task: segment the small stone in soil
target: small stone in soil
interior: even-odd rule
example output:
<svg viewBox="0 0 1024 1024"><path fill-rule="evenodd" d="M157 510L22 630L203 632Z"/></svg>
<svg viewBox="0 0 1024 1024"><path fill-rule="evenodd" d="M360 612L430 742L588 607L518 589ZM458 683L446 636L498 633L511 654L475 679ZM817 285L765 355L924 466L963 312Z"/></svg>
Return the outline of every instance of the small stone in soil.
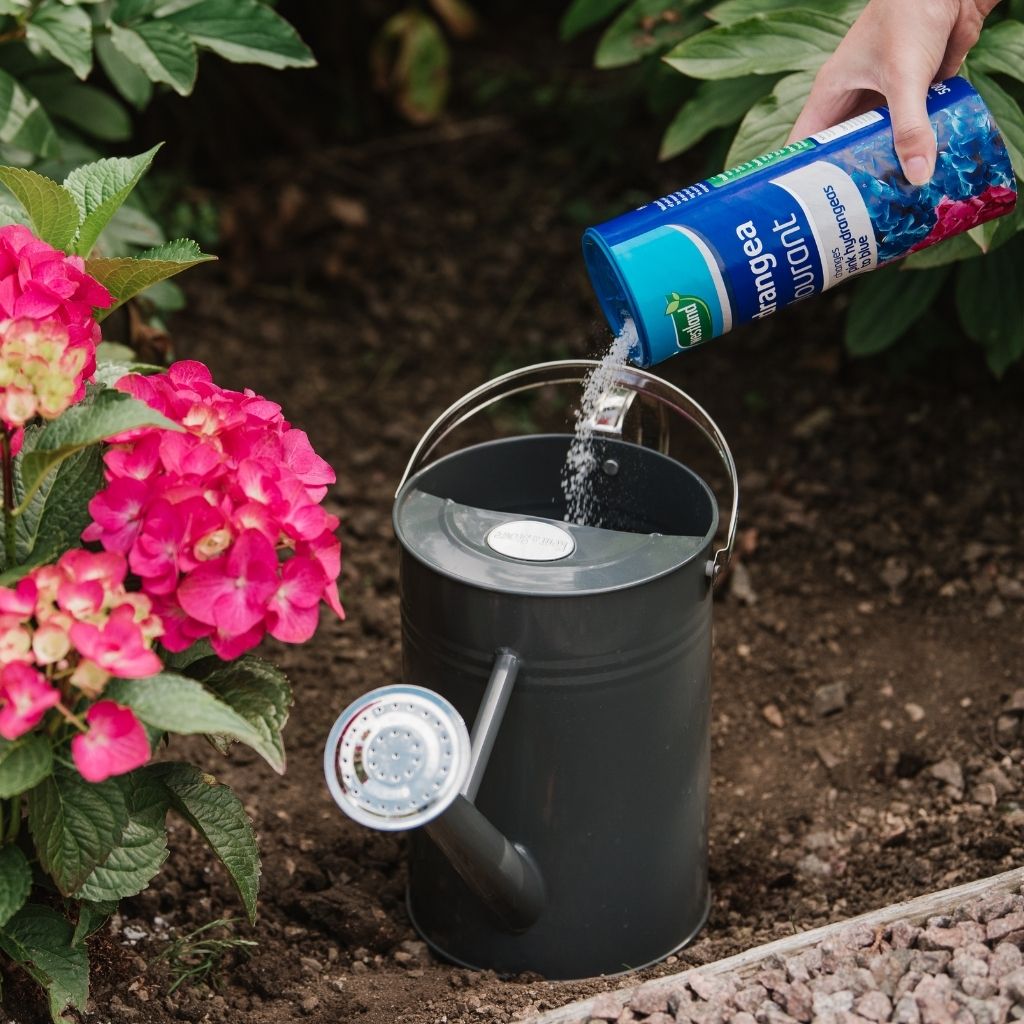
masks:
<svg viewBox="0 0 1024 1024"><path fill-rule="evenodd" d="M776 704L772 703L768 703L762 709L762 716L772 727L780 730L784 728L785 722L782 713Z"/></svg>
<svg viewBox="0 0 1024 1024"><path fill-rule="evenodd" d="M822 718L843 710L846 706L847 700L846 685L841 681L822 685L815 690L813 701L815 713Z"/></svg>
<svg viewBox="0 0 1024 1024"><path fill-rule="evenodd" d="M903 706L905 711L912 722L919 722L926 717L925 709L919 704L913 702L909 702Z"/></svg>
<svg viewBox="0 0 1024 1024"><path fill-rule="evenodd" d="M962 791L964 786L963 772L959 763L951 758L945 758L931 765L928 770L931 776L953 788Z"/></svg>
<svg viewBox="0 0 1024 1024"><path fill-rule="evenodd" d="M977 803L987 807L994 807L998 802L998 795L993 784L989 782L981 782L974 786L971 791L971 799Z"/></svg>
<svg viewBox="0 0 1024 1024"><path fill-rule="evenodd" d="M838 766L842 761L841 755L831 747L824 743L820 743L815 746L815 751L817 755L826 769L831 770Z"/></svg>

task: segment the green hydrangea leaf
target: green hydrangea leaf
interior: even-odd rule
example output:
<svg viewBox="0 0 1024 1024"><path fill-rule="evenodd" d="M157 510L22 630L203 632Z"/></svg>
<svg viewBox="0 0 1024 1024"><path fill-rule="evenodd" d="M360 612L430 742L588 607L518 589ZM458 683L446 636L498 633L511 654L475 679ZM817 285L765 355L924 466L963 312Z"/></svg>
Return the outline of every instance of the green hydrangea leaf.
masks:
<svg viewBox="0 0 1024 1024"><path fill-rule="evenodd" d="M666 131L661 144L660 159L668 159L689 149L713 130L733 124L742 118L756 102L771 90L777 79L771 76L744 76L739 78L701 83L695 95L682 106Z"/></svg>
<svg viewBox="0 0 1024 1024"><path fill-rule="evenodd" d="M141 721L158 730L185 735L201 734L226 736L246 744L258 753L279 773L284 771L283 754L265 732L194 679L181 675L165 672L145 679L115 679L108 685L105 695L120 704L130 707Z"/></svg>
<svg viewBox="0 0 1024 1024"><path fill-rule="evenodd" d="M701 79L720 79L752 74L772 74L789 71L816 70L841 42L846 30L846 24L827 13L806 8L794 8L776 14L758 15L731 24L714 27L685 40L665 56L666 62L684 74Z"/></svg>
<svg viewBox="0 0 1024 1024"><path fill-rule="evenodd" d="M17 796L30 790L51 774L53 767L52 749L49 740L39 733L29 733L13 741L0 738L0 799L7 799Z"/></svg>
<svg viewBox="0 0 1024 1024"><path fill-rule="evenodd" d="M167 856L167 838L165 822L169 801L166 789L144 772L136 771L124 777L122 784L128 807L129 819L117 843L102 863L98 864L74 895L78 898L96 902L115 902L121 898L134 895L144 890L159 871Z"/></svg>
<svg viewBox="0 0 1024 1024"><path fill-rule="evenodd" d="M261 865L254 831L242 804L230 789L191 765L183 763L162 763L149 766L143 770L160 780L167 788L172 806L200 833L226 868L240 895L250 923L255 923Z"/></svg>
<svg viewBox="0 0 1024 1024"><path fill-rule="evenodd" d="M32 450L19 456L20 474L25 496L16 511L19 515L23 513L48 474L70 456L102 440L137 427L152 426L181 432L183 428L152 408L128 395L105 387L82 402L72 406L59 417L42 428Z"/></svg>
<svg viewBox="0 0 1024 1024"><path fill-rule="evenodd" d="M14 914L20 910L27 900L32 885L32 874L28 863L20 848L12 843L0 848L0 926L4 925Z"/></svg>
<svg viewBox="0 0 1024 1024"><path fill-rule="evenodd" d="M128 111L120 101L102 90L90 85L79 83L70 74L63 72L44 76L35 76L29 81L33 92L45 106L51 117L68 124L76 130L103 141L117 142L127 140L132 133L132 123Z"/></svg>
<svg viewBox="0 0 1024 1024"><path fill-rule="evenodd" d="M113 17L115 21L125 24L134 22L144 18L151 18L159 0L116 0L113 11ZM186 2L194 2L194 0L186 0Z"/></svg>
<svg viewBox="0 0 1024 1024"><path fill-rule="evenodd" d="M285 766L285 754L282 735L293 700L291 688L286 676L273 665L254 656L247 655L203 677L203 686L240 715L261 735L267 748L274 750L281 772Z"/></svg>
<svg viewBox="0 0 1024 1024"><path fill-rule="evenodd" d="M697 32L706 25L699 0L635 0L608 26L598 43L594 60L596 67L608 69L633 64L650 55L661 53Z"/></svg>
<svg viewBox="0 0 1024 1024"><path fill-rule="evenodd" d="M95 258L136 255L140 249L148 249L162 244L165 240L162 230L152 217L130 201L119 208L105 227L94 248Z"/></svg>
<svg viewBox="0 0 1024 1024"><path fill-rule="evenodd" d="M947 239L911 254L901 262L902 268L908 270L926 270L979 256L981 251L969 232Z"/></svg>
<svg viewBox="0 0 1024 1024"><path fill-rule="evenodd" d="M70 67L79 79L87 78L92 68L92 22L87 12L81 7L64 4L57 0L46 0L34 11L26 25L26 37L29 43L34 44L58 61Z"/></svg>
<svg viewBox="0 0 1024 1024"><path fill-rule="evenodd" d="M155 9L154 16L174 25L185 32L196 44L232 62L261 64L276 69L314 66L316 62L312 53L292 26L269 6L256 0L202 0L184 5L174 0Z"/></svg>
<svg viewBox="0 0 1024 1024"><path fill-rule="evenodd" d="M987 28L983 31L976 45L971 49L969 60L971 67L983 72L1006 74L1018 80L1024 80L1024 24L1016 20L1008 19Z"/></svg>
<svg viewBox="0 0 1024 1024"><path fill-rule="evenodd" d="M957 269L956 298L961 325L965 333L984 348L989 367L996 376L1001 376L1013 364L1024 357L1024 291L1021 287L1021 268L1024 264L1024 235L1018 234L1012 241L982 259L970 260Z"/></svg>
<svg viewBox="0 0 1024 1024"><path fill-rule="evenodd" d="M86 270L114 295L115 302L110 308L101 312L101 319L129 299L152 286L200 263L216 260L215 256L203 253L197 243L189 239L179 239L150 249L134 257L95 257L86 261Z"/></svg>
<svg viewBox="0 0 1024 1024"><path fill-rule="evenodd" d="M98 237L117 209L122 205L149 167L160 146L159 144L148 151L133 157L106 158L78 168L71 172L65 180L64 186L73 196L79 208L81 223L74 250L80 255L88 256Z"/></svg>
<svg viewBox="0 0 1024 1024"><path fill-rule="evenodd" d="M91 445L61 461L53 473L47 475L25 505L24 510L15 520L18 565L35 567L53 561L66 551L81 544L81 533L91 521L87 504L103 484L103 464L99 445ZM21 500L20 473L16 488L16 500Z"/></svg>
<svg viewBox="0 0 1024 1024"><path fill-rule="evenodd" d="M899 339L931 306L942 286L947 272L945 268L919 273L904 272L897 266L873 273L856 282L846 320L845 339L847 350L857 356L873 355L886 349Z"/></svg>
<svg viewBox="0 0 1024 1024"><path fill-rule="evenodd" d="M182 29L166 21L148 21L129 29L113 23L110 28L110 38L114 47L123 57L132 62L152 81L169 84L180 95L189 95L194 88L198 66L197 46Z"/></svg>
<svg viewBox="0 0 1024 1024"><path fill-rule="evenodd" d="M68 1024L63 1014L70 1008L84 1011L88 997L89 965L87 953L84 947L72 945L73 929L65 917L51 908L31 904L24 907L0 929L0 948L26 971L47 993L51 1018L55 1024Z"/></svg>
<svg viewBox="0 0 1024 1024"><path fill-rule="evenodd" d="M72 938L71 946L79 946L91 935L104 925L109 918L117 909L117 900L96 902L88 901L80 901L78 909L78 920Z"/></svg>
<svg viewBox="0 0 1024 1024"><path fill-rule="evenodd" d="M0 181L22 206L36 235L57 249L67 249L77 232L80 219L78 207L72 194L58 183L43 175L29 169L0 165Z"/></svg>
<svg viewBox="0 0 1024 1024"><path fill-rule="evenodd" d="M799 72L787 76L776 83L769 95L763 97L751 107L739 125L726 159L727 166L731 167L783 146L810 91L814 77L813 72Z"/></svg>
<svg viewBox="0 0 1024 1024"><path fill-rule="evenodd" d="M100 783L89 783L74 771L59 768L30 792L28 798L29 824L41 865L64 895L70 895L79 889L96 867L104 861L119 842L130 818L122 786L116 778Z"/></svg>
<svg viewBox="0 0 1024 1024"><path fill-rule="evenodd" d="M16 224L32 228L32 223L26 212L21 208L10 204L0 203L0 226Z"/></svg>
<svg viewBox="0 0 1024 1024"><path fill-rule="evenodd" d="M560 23L560 33L563 40L571 39L604 20L625 4L625 0L574 0L564 14Z"/></svg>
<svg viewBox="0 0 1024 1024"><path fill-rule="evenodd" d="M7 72L0 70L0 142L40 157L50 157L56 155L59 145L56 130L39 100L32 95Z"/></svg>
<svg viewBox="0 0 1024 1024"><path fill-rule="evenodd" d="M153 85L151 80L139 66L125 57L116 47L108 33L95 35L95 51L98 61L111 82L122 97L138 109L144 109L152 99Z"/></svg>
<svg viewBox="0 0 1024 1024"><path fill-rule="evenodd" d="M753 16L773 13L810 6L797 0L725 0L707 10L707 17L718 24L725 25L733 24ZM866 0L820 0L812 6L816 10L830 13L847 24L852 24L866 4Z"/></svg>

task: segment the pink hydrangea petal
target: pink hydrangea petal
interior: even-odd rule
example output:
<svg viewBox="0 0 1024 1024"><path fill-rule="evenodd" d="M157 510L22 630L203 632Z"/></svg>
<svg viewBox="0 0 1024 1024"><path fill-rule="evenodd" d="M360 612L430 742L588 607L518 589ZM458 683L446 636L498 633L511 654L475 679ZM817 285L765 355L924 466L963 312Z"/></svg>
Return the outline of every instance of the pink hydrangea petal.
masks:
<svg viewBox="0 0 1024 1024"><path fill-rule="evenodd" d="M35 608L38 590L35 580L27 577L18 582L14 588L0 587L0 613L26 618L32 615Z"/></svg>
<svg viewBox="0 0 1024 1024"><path fill-rule="evenodd" d="M319 608L315 606L307 608L282 603L272 605L268 618L270 635L283 642L294 643L303 643L310 639L315 633L319 620Z"/></svg>
<svg viewBox="0 0 1024 1024"><path fill-rule="evenodd" d="M264 624L260 622L250 630L240 634L226 634L216 630L209 638L211 645L218 656L224 660L232 660L240 656L258 645L264 636Z"/></svg>
<svg viewBox="0 0 1024 1024"><path fill-rule="evenodd" d="M22 293L15 302L12 316L37 320L44 320L50 317L61 307L61 297L47 287L35 281L30 281Z"/></svg>
<svg viewBox="0 0 1024 1024"><path fill-rule="evenodd" d="M92 705L84 717L90 729L86 733L75 736L71 742L72 758L81 775L89 782L101 782L110 777L127 773L145 764L150 758L149 742L145 730L132 711L109 700L102 700Z"/></svg>
<svg viewBox="0 0 1024 1024"><path fill-rule="evenodd" d="M9 662L0 672L0 736L8 740L13 740L34 728L41 720L47 711L58 703L60 698L59 692L48 682L44 676L29 665L22 662Z"/></svg>

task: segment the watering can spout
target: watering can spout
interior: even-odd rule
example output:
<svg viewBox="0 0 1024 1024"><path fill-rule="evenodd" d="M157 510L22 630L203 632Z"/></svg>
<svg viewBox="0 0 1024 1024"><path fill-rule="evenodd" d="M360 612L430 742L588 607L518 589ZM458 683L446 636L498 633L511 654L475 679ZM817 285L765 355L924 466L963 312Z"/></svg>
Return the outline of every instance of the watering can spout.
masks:
<svg viewBox="0 0 1024 1024"><path fill-rule="evenodd" d="M523 846L514 844L489 822L473 804L460 794L443 814L425 826L427 833L448 859L463 880L492 911L509 932L524 932L540 917L546 902L543 881L536 866Z"/></svg>
<svg viewBox="0 0 1024 1024"><path fill-rule="evenodd" d="M448 701L432 690L407 684L378 688L349 706L336 721L325 749L325 773L332 796L344 812L358 822L383 831L405 831L422 826L464 881L510 933L524 931L538 919L546 903L543 879L528 852L501 833L473 804L518 672L519 660L512 651L499 650L470 736L462 718Z"/></svg>

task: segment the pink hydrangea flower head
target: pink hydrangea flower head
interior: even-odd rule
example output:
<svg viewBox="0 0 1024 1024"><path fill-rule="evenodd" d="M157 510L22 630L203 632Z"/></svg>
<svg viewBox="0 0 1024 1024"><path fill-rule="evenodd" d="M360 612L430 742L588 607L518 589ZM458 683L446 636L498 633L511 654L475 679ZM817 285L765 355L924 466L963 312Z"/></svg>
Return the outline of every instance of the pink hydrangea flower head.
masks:
<svg viewBox="0 0 1024 1024"><path fill-rule="evenodd" d="M124 774L144 765L150 758L149 742L145 730L132 711L109 700L101 700L92 705L85 715L88 731L73 738L71 742L72 758L81 775L89 782L101 782L113 776Z"/></svg>
<svg viewBox="0 0 1024 1024"><path fill-rule="evenodd" d="M10 428L18 428L37 415L50 420L57 417L71 404L84 396L84 383L95 368L94 343L90 340L73 345L67 327L55 320L20 319L0 320L0 418Z"/></svg>
<svg viewBox="0 0 1024 1024"><path fill-rule="evenodd" d="M6 318L56 322L65 328L73 346L89 343L84 375L90 378L95 368L95 346L101 336L93 314L95 308L108 308L112 301L110 293L86 272L83 259L78 256L69 256L36 237L28 228L20 225L0 227L0 315Z"/></svg>
<svg viewBox="0 0 1024 1024"><path fill-rule="evenodd" d="M123 554L72 549L63 554L56 564L34 568L14 589L0 587L0 665L19 662L44 668L54 667L86 697L98 697L111 675L132 678L154 675L162 666L152 647L164 630L147 594L126 591L127 562Z"/></svg>
<svg viewBox="0 0 1024 1024"><path fill-rule="evenodd" d="M45 713L59 702L59 693L46 679L43 675L24 662L11 662L0 669L0 735L9 740L13 740L34 728L40 721Z"/></svg>
<svg viewBox="0 0 1024 1024"><path fill-rule="evenodd" d="M223 658L254 646L267 631L297 643L315 630L319 601L343 616L336 583L340 570L340 546L334 534L339 522L320 505L335 477L328 464L314 452L306 435L285 421L280 406L250 391L239 392L219 387L204 364L188 360L174 364L166 373L144 377L129 373L116 386L184 426L183 433L145 426L116 436L105 458L106 487L90 502L93 523L82 533L85 540L100 542L107 551L124 553L164 626L163 644L179 651L205 635Z"/></svg>

